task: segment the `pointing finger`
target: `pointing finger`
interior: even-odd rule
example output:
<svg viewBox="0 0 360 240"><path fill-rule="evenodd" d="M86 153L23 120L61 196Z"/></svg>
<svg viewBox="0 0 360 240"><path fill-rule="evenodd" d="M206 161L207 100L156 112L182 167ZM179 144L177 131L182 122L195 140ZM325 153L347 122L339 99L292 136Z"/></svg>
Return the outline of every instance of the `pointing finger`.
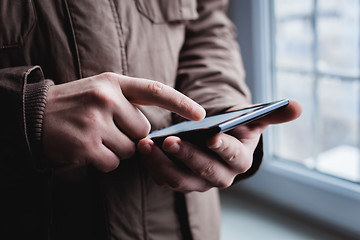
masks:
<svg viewBox="0 0 360 240"><path fill-rule="evenodd" d="M139 105L153 105L161 107L178 114L181 116L191 120L202 120L205 116L205 110L197 103L178 91L166 85L156 81L138 78L128 77L114 74L119 80L120 85L124 95L131 103Z"/></svg>

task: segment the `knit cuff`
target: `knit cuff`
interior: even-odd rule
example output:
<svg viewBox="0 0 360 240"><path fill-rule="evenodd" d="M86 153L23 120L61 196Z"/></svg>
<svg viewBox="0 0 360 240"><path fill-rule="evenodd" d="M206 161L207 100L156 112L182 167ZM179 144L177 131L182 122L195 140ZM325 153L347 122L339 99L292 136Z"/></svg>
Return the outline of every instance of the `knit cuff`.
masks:
<svg viewBox="0 0 360 240"><path fill-rule="evenodd" d="M29 143L32 156L40 156L42 153L42 133L43 117L45 109L47 93L50 86L55 84L50 80L45 80L39 82L26 84L25 95L25 112L26 126L27 136Z"/></svg>

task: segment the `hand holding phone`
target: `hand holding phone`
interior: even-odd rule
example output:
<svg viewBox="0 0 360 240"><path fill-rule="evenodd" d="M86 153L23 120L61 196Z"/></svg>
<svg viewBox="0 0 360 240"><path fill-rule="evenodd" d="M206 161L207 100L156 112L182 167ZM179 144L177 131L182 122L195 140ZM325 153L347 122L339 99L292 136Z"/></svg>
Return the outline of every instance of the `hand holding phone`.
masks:
<svg viewBox="0 0 360 240"><path fill-rule="evenodd" d="M182 192L199 191L206 191L213 187L224 188L230 186L238 175L246 172L253 173L248 171L251 167L259 165L254 164L254 152L259 141L261 135L268 125L282 123L292 121L301 115L301 105L294 101L283 100L281 101L259 105L237 111L238 115L233 116L226 113L219 118L215 116L209 118L214 120L215 124L207 118L208 125L202 124L205 122L199 121L200 125L197 127L191 123L192 127L187 126L190 123L183 123L182 129L175 125L161 130L152 132L148 137L141 140L138 144L138 148L148 172L159 185L168 187L173 190ZM260 119L250 125L238 125L255 120ZM228 131L232 128L232 132L215 134L217 132ZM268 115L272 111L277 111L276 113ZM228 116L225 120L221 117Z"/></svg>
<svg viewBox="0 0 360 240"><path fill-rule="evenodd" d="M198 143L207 138L215 134L222 132L226 132L242 124L247 123L265 116L274 111L289 104L289 100L287 99L278 101L255 105L251 107L207 117L200 121L185 121L160 130L153 131L147 136L150 138L156 143L162 143L165 138L169 136L177 136L184 140L186 140L194 143Z"/></svg>

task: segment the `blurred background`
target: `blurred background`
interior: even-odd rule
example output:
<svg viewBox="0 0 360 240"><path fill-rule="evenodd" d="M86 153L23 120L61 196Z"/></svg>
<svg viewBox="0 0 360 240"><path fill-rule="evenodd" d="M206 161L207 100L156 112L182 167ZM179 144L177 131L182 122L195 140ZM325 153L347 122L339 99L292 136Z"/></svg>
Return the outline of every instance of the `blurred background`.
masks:
<svg viewBox="0 0 360 240"><path fill-rule="evenodd" d="M264 162L259 172L252 178L244 181L221 193L223 213L223 223L222 240L243 239L360 239L360 72L360 0L234 0L230 2L229 15L238 29L238 38L247 75L246 80L253 93L253 101L257 103L287 98L299 101L303 107L303 114L298 120L279 126L273 126L264 134L265 148Z"/></svg>

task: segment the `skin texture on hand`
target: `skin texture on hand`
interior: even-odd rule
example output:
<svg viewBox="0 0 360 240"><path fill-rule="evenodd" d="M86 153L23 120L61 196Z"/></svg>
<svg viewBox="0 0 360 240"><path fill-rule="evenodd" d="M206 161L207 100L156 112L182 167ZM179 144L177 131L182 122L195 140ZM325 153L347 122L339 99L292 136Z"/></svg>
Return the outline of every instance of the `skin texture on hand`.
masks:
<svg viewBox="0 0 360 240"><path fill-rule="evenodd" d="M150 124L146 118L135 105L155 105L169 110L191 120L202 120L205 115L205 110L199 105L184 95L170 87L155 81L124 76L112 73L104 73L99 75L51 87L48 92L43 124L43 146L44 154L51 163L74 164L92 164L101 171L106 172L113 170L119 165L120 160L131 157L135 152L136 147L134 142L147 136L150 130Z"/></svg>
<svg viewBox="0 0 360 240"><path fill-rule="evenodd" d="M207 140L206 145L208 149L201 148L174 136L167 137L164 141L161 149L155 145L153 141L147 138L141 140L138 144L138 148L141 153L147 168L150 174L158 184L168 187L174 190L183 192L198 191L206 191L213 187L225 188L230 186L237 175L245 172L251 167L253 159L253 154L258 143L260 136L269 125L282 123L294 120L301 115L301 108L300 104L294 101L290 101L289 105L274 112L262 118L236 128L226 133L220 133L215 135ZM181 167L168 157L169 154L174 157L187 167ZM236 110L240 108L235 107L229 110Z"/></svg>

